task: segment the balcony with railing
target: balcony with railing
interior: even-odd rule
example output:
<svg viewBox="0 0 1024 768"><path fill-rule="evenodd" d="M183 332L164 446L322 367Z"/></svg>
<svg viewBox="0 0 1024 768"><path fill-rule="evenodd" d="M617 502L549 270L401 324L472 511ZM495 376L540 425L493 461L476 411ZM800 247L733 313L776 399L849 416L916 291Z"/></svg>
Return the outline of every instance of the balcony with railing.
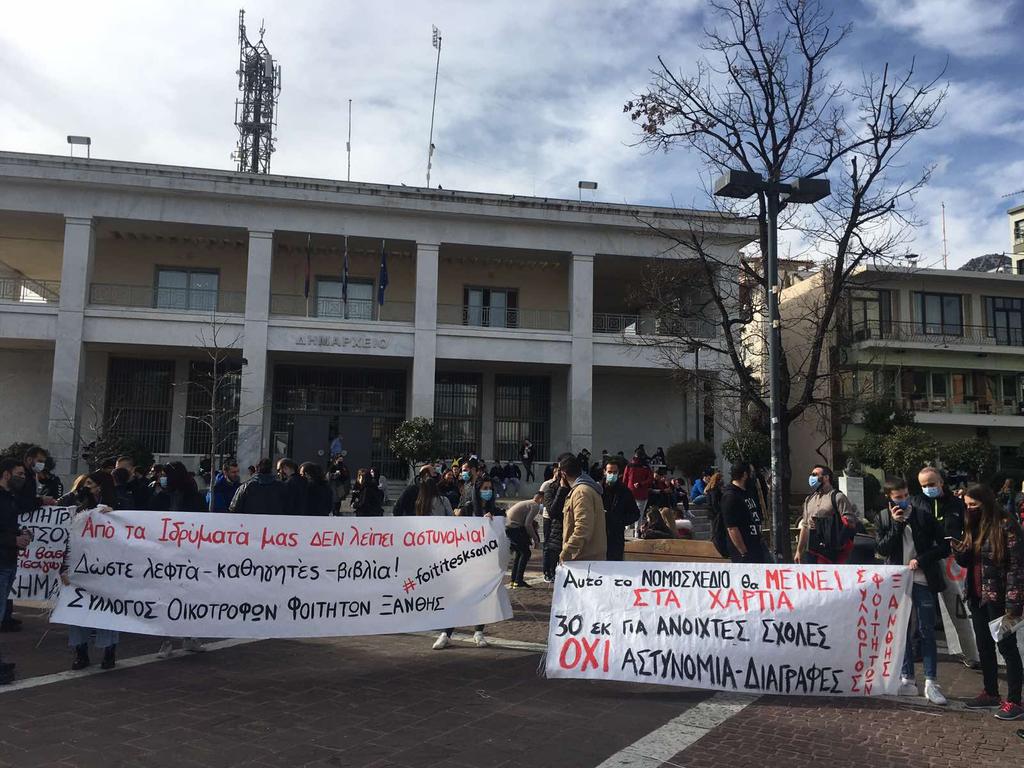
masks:
<svg viewBox="0 0 1024 768"><path fill-rule="evenodd" d="M245 308L245 292L210 289L159 287L153 286L94 283L90 285L89 302L90 306L154 310L181 313L208 314L214 313L231 314L242 314Z"/></svg>
<svg viewBox="0 0 1024 768"><path fill-rule="evenodd" d="M929 324L919 321L876 321L867 323L858 323L845 329L844 337L847 343L868 345L878 342L915 343L934 346L995 346L1024 348L1024 329L1017 327L1000 326L993 327L956 324Z"/></svg>
<svg viewBox="0 0 1024 768"><path fill-rule="evenodd" d="M44 306L56 307L59 303L60 281L37 280L22 276L14 277L0 277L0 304L10 304Z"/></svg>
<svg viewBox="0 0 1024 768"><path fill-rule="evenodd" d="M929 398L911 397L902 397L902 406L904 410L920 414L934 413L941 414L958 414L1004 416L1024 416L1024 402L1018 402L1013 400L995 401L968 396L957 401L948 397L927 397Z"/></svg>
<svg viewBox="0 0 1024 768"><path fill-rule="evenodd" d="M570 327L569 311L562 310L530 309L449 304L439 304L437 321L439 325L495 329L513 329L567 332Z"/></svg>
<svg viewBox="0 0 1024 768"><path fill-rule="evenodd" d="M412 323L414 319L414 303L388 300L382 305L371 299L347 299L321 297L287 294L271 294L270 314L277 317L328 320L340 323L362 323L383 322Z"/></svg>
<svg viewBox="0 0 1024 768"><path fill-rule="evenodd" d="M597 312L593 318L593 333L604 335L681 337L686 338L713 338L717 328L711 323L697 319L660 318L650 314L630 314Z"/></svg>

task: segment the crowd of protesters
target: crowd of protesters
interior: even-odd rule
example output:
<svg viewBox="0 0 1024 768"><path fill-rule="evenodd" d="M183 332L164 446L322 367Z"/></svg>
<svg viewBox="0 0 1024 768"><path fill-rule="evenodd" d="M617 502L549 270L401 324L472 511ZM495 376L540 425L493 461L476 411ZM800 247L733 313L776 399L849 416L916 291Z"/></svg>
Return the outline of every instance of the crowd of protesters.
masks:
<svg viewBox="0 0 1024 768"><path fill-rule="evenodd" d="M862 511L841 491L829 466L811 467L797 535L795 562L810 564L883 562L911 569L913 616L901 673L900 694L919 695L914 668L918 647L924 671L923 696L936 706L948 703L938 680L938 654L935 633L939 594L948 588L941 570L951 555L965 571L963 599L970 612L983 679L983 692L963 705L970 709L992 708L1000 720L1024 719L1021 692L1024 671L1014 631L1024 612L1024 494L1009 480L996 492L981 484L948 488L940 470L925 466L916 479L921 492L912 495L904 479L886 481L883 509ZM475 455L423 464L393 505L394 516L466 516L503 518L512 559L509 589L530 588L525 573L534 548L541 550L543 581L551 583L561 561L623 560L627 530L644 539L686 538L690 533L690 506L707 505L712 523L712 540L723 556L737 563L767 563L775 558L763 538L767 492L764 475L745 462L734 464L724 473L710 466L692 481L669 477L661 448L649 456L641 444L630 457L606 452L595 462L588 451L565 455L543 469L543 480L534 495L509 504L498 499L519 496L524 472L528 483L534 479L532 446L524 440L519 464L495 462L489 467ZM387 480L373 468L359 469L352 479L340 452L325 470L316 463L261 459L242 483L237 464L229 460L212 478L204 498L192 473L179 461L142 469L127 455L107 460L98 470L77 477L66 492L45 449L32 446L21 461L9 458L0 463L0 596L10 594L20 551L30 546L32 533L18 524L18 516L44 505L161 511L312 515L344 514L344 505L359 516L381 516L387 503ZM116 665L117 632L69 626L74 670L90 666L89 645L101 652L103 669ZM0 603L0 632L18 631L21 626L9 600ZM997 649L1006 663L1006 699L999 693ZM439 650L448 646L455 628L445 628L432 645ZM14 665L0 660L0 683L14 679ZM483 625L472 628L475 645L487 647ZM202 642L184 637L184 650L203 651ZM171 638L163 639L160 656L172 654ZM995 641L989 624L1000 628Z"/></svg>

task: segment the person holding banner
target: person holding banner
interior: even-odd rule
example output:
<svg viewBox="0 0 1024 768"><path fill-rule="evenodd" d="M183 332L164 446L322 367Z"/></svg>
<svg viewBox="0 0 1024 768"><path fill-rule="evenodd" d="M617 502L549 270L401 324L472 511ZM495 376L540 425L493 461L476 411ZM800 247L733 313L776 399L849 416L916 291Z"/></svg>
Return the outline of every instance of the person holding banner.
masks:
<svg viewBox="0 0 1024 768"><path fill-rule="evenodd" d="M9 611L7 598L14 582L18 566L19 552L27 547L32 542L32 534L26 529L22 529L19 523L19 504L17 495L27 481L25 467L15 459L5 459L0 464L0 617L4 619L5 631L17 631L20 627L20 622L16 623L9 619Z"/></svg>
<svg viewBox="0 0 1024 768"><path fill-rule="evenodd" d="M994 717L1003 720L1024 720L1024 707L1022 703L1022 683L1024 670L1015 632L1009 631L1020 621L1024 612L1024 535L1019 524L997 502L994 494L987 486L975 485L965 491L964 501L966 510L964 538L950 542L957 561L967 571L967 587L968 603L981 661L985 691L964 704L969 709L998 708ZM997 646L1005 661L1008 691L1006 700L1000 704L998 689L998 675ZM996 624L1005 634L997 644L989 624Z"/></svg>
<svg viewBox="0 0 1024 768"><path fill-rule="evenodd" d="M723 491L720 504L722 520L728 535L728 550L733 563L767 563L771 561L761 533L762 521L762 514L756 494L747 489L756 481L751 464L740 462L732 465L730 472L731 482Z"/></svg>
<svg viewBox="0 0 1024 768"><path fill-rule="evenodd" d="M74 626L68 626L69 646L74 649L75 655L71 668L74 672L91 666L89 647L90 637L95 633L93 642L96 649L103 651L102 669L107 670L114 668L116 664L116 649L120 634L113 630ZM94 512L105 513L112 511L116 503L115 491L111 474L102 471L88 474L76 493L78 509L76 515ZM63 562L60 569L61 581L65 587L70 586L68 555L70 551L66 548Z"/></svg>
<svg viewBox="0 0 1024 768"><path fill-rule="evenodd" d="M938 656L935 634L937 595L946 589L941 567L949 552L949 545L944 537L944 530L927 508L911 506L907 483L901 478L886 481L885 490L889 506L880 512L878 519L878 536L876 551L888 565L907 565L913 574L912 601L917 617L925 675L924 695L932 704L945 705L947 700L937 682ZM918 694L914 673L913 633L908 631L899 694L914 696Z"/></svg>

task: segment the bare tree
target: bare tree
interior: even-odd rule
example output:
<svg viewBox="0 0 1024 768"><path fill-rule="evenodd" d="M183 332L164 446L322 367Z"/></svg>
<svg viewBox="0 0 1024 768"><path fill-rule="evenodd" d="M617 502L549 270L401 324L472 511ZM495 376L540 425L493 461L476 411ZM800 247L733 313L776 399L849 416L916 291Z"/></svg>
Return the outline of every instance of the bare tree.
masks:
<svg viewBox="0 0 1024 768"><path fill-rule="evenodd" d="M789 498L789 425L809 409L831 399L830 335L853 276L864 263L886 263L896 258L916 222L912 212L913 194L929 181L931 167L910 171L899 162L909 142L937 125L945 90L936 77L919 80L913 62L898 76L885 64L879 73L863 73L856 84L844 84L827 70L833 54L850 34L851 26L837 25L816 0L709 0L718 25L706 31L705 54L689 75L674 71L660 56L647 90L626 103L625 110L642 130L640 143L652 150L688 149L701 157L711 177L730 168L755 173L772 182L827 175L833 184L831 196L813 206L789 207L780 218L780 229L801 244L801 257L814 260L819 270L815 291L802 306L799 318L787 317L782 360L783 448L781 481L785 498ZM767 421L769 406L763 364L746 350L767 346L766 307L768 218L766 194L760 193L748 201L723 201L704 189L719 212L755 217L760 251L742 260L737 276L733 259L713 245L711 226L690 233L668 232L646 221L683 259L653 267L642 281L643 298L659 315L657 343L676 367L692 367L689 351L705 351L726 360L726 375L715 379L722 397L731 396Z"/></svg>

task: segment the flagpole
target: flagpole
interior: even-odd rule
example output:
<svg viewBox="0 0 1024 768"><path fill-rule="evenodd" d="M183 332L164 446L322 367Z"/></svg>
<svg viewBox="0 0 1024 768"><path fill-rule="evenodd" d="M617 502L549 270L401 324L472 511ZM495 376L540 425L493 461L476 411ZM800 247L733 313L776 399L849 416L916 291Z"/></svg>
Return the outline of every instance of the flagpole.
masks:
<svg viewBox="0 0 1024 768"><path fill-rule="evenodd" d="M305 279L304 283L305 305L305 315L308 319L310 310L309 302L310 286L311 234L307 234L306 258Z"/></svg>
<svg viewBox="0 0 1024 768"><path fill-rule="evenodd" d="M428 147L428 158L426 178L426 187L430 189L431 162L434 149L433 140L433 134L436 99L442 38L440 32L435 25L433 28L433 45L437 50L433 96Z"/></svg>
<svg viewBox="0 0 1024 768"><path fill-rule="evenodd" d="M348 139L346 144L347 152L347 181L351 181L351 142L352 120L352 99L348 99Z"/></svg>

